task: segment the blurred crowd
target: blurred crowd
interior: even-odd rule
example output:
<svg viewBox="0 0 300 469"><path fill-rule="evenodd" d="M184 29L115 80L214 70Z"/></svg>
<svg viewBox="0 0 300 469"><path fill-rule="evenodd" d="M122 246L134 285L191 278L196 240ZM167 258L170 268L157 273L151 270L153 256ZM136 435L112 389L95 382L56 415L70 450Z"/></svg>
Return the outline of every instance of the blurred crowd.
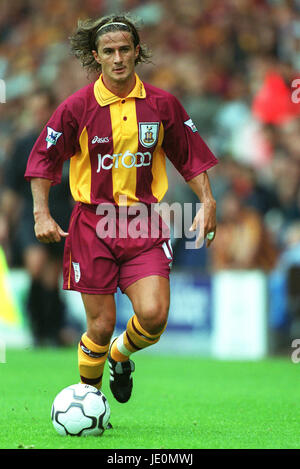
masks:
<svg viewBox="0 0 300 469"><path fill-rule="evenodd" d="M226 268L261 268L267 271L277 268L287 251L300 252L300 103L300 41L300 0L125 0L14 0L0 0L0 77L6 82L6 103L0 105L0 190L3 197L0 224L0 240L6 251L12 265L17 261L11 253L11 236L6 221L10 217L10 227L15 223L16 213L9 217L11 206L6 197L6 190L18 192L20 203L24 195L21 185L8 183L5 175L18 141L26 135L39 131L54 108L69 95L97 77L88 76L69 52L68 37L76 26L78 18L100 16L118 11L129 12L140 20L142 41L152 49L152 63L140 65L137 71L143 80L169 91L178 97L192 118L200 134L219 159L220 164L209 172L218 208L218 232L211 249L194 254L184 251L180 242L175 242L176 258L175 267L205 268L213 271ZM195 201L193 194L173 168L169 166L170 186L166 200L184 202ZM52 98L36 102L33 97L44 94Z"/></svg>

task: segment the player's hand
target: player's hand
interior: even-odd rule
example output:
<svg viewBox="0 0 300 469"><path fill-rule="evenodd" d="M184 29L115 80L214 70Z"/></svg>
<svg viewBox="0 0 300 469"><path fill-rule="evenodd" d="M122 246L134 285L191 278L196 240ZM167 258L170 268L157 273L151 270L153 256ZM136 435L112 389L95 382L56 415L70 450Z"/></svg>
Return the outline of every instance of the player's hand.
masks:
<svg viewBox="0 0 300 469"><path fill-rule="evenodd" d="M50 214L40 214L35 217L35 226L34 226L36 238L43 243L49 243L60 242L62 238L68 237L69 233L63 231L61 227L57 224Z"/></svg>
<svg viewBox="0 0 300 469"><path fill-rule="evenodd" d="M197 213L190 228L190 231L194 231L199 230L198 236L196 240L196 248L199 248L202 244L204 239L206 238L206 246L209 247L213 241L215 237L216 233L216 204L214 200L209 200L202 203L202 206Z"/></svg>

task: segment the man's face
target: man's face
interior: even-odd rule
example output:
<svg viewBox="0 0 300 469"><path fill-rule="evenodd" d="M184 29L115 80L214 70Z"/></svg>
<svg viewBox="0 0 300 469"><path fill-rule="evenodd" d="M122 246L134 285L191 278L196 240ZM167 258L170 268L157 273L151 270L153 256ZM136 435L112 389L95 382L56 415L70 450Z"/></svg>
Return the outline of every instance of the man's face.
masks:
<svg viewBox="0 0 300 469"><path fill-rule="evenodd" d="M132 36L130 32L124 31L108 32L101 36L98 42L98 51L92 51L95 59L101 66L104 80L111 81L115 83L123 83L131 79L134 74L135 68L135 61L139 53L139 46L134 47Z"/></svg>

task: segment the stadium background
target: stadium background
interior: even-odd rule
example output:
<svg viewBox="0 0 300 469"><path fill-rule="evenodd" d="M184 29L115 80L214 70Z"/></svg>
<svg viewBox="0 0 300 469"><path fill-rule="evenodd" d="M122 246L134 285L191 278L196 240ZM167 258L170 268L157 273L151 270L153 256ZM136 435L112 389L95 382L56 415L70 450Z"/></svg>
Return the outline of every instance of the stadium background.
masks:
<svg viewBox="0 0 300 469"><path fill-rule="evenodd" d="M172 295L169 324L166 333L152 353L177 352L226 358L259 358L274 354L292 355L292 340L300 338L300 218L300 118L300 106L292 102L292 82L300 73L300 2L296 0L191 0L187 1L97 0L14 0L0 0L0 77L6 85L6 102L0 104L0 197L6 191L5 168L11 158L15 141L32 129L35 121L34 109L31 105L33 96L41 89L50 91L57 105L69 95L92 80L69 53L68 38L80 17L105 15L118 10L132 13L142 20L141 38L153 51L152 64L139 66L137 71L142 79L171 92L179 98L191 116L201 135L220 160L219 165L209 172L218 210L218 234L209 251L204 247L197 251L184 249L184 240L173 240L175 256L172 278ZM14 224L8 223L2 200L0 219L1 275L0 345L3 359L5 347L26 347L33 343L26 308L29 279L21 259L15 257L13 241ZM84 326L84 313L77 294L62 293L68 312L69 344L75 343ZM169 166L170 185L165 202L196 202L191 190ZM122 329L130 313L127 298L118 295L118 327Z"/></svg>

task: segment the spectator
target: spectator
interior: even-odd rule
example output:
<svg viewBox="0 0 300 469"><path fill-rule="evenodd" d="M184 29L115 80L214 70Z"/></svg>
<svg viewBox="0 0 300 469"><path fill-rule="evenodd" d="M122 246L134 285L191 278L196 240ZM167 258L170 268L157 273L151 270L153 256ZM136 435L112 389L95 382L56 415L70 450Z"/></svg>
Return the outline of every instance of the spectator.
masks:
<svg viewBox="0 0 300 469"><path fill-rule="evenodd" d="M265 271L270 271L275 265L278 254L260 216L256 210L243 206L240 199L235 193L231 191L224 196L221 209L221 218L218 224L218 230L216 238L211 248L212 258L212 267L214 271L229 269L261 269Z"/></svg>

